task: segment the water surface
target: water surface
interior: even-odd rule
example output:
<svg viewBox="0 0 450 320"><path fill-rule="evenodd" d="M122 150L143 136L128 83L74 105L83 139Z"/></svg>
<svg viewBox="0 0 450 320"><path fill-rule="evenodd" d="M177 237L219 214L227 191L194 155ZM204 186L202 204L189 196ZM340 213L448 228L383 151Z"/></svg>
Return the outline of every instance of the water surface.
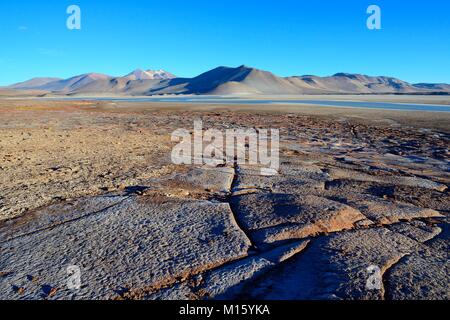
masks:
<svg viewBox="0 0 450 320"><path fill-rule="evenodd" d="M450 112L450 105L426 104L401 103L383 102L350 101L336 100L294 100L272 99L253 99L210 97L172 97L168 98L158 97L151 97L147 98L89 98L89 100L110 101L137 102L163 102L167 103L171 102L184 103L209 104L235 104L244 105L273 104L296 105L310 105L326 107L362 108L409 111ZM83 100L87 98L68 98L68 100Z"/></svg>

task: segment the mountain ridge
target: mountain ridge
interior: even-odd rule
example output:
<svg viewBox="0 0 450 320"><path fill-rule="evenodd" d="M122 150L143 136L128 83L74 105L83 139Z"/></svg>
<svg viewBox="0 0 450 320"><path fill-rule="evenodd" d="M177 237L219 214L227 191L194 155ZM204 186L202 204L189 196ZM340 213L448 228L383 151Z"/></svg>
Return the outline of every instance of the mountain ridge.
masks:
<svg viewBox="0 0 450 320"><path fill-rule="evenodd" d="M89 73L76 76L67 79L53 78L35 78L9 86L10 89L29 90L41 90L56 94L71 95L93 94L97 93L106 94L141 95L146 96L172 94L219 95L241 95L250 94L273 95L316 94L450 94L450 84L424 83L412 84L394 77L382 76L373 76L340 72L330 76L322 77L311 75L280 77L268 71L242 65L234 68L222 66L212 69L192 78L179 78L171 73L164 70L147 70L137 69L122 77L118 77L97 73Z"/></svg>

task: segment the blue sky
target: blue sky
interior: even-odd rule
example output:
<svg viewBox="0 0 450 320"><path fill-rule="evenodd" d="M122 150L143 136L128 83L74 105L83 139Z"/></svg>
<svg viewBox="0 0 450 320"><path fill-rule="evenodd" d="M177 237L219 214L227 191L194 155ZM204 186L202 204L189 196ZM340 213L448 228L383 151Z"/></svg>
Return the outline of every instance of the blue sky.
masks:
<svg viewBox="0 0 450 320"><path fill-rule="evenodd" d="M446 0L369 0L322 1L300 0L229 0L225 1L201 0L128 0L72 0L0 1L0 86L39 76L67 77L93 71L115 75L123 75L137 68L150 69L165 69L179 76L190 77L220 65L232 66L247 65L271 71L281 76L312 74L323 76L340 72L363 73L373 75L390 75L412 82L450 82L450 1ZM378 4L382 10L382 30L369 31L366 26L366 9L371 4ZM71 30L66 29L66 8L73 3L79 5L82 12L82 30Z"/></svg>

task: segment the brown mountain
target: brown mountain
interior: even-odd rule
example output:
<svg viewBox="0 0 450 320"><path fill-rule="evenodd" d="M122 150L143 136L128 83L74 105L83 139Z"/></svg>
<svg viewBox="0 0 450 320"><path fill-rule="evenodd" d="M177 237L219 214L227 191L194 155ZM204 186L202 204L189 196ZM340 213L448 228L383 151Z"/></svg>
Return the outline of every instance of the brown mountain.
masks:
<svg viewBox="0 0 450 320"><path fill-rule="evenodd" d="M370 76L359 74L340 73L327 77L309 76L279 77L270 72L244 66L235 68L225 67L219 67L192 78L177 78L172 74L163 70L151 71L153 70L143 71L138 69L123 77L114 77L102 74L90 73L66 79L38 78L10 86L12 89L43 90L57 94L72 95L97 94L138 95L148 96L166 94L231 95L261 94L268 95L307 94L422 94L432 93L450 94L450 84L412 84L395 78L383 76Z"/></svg>

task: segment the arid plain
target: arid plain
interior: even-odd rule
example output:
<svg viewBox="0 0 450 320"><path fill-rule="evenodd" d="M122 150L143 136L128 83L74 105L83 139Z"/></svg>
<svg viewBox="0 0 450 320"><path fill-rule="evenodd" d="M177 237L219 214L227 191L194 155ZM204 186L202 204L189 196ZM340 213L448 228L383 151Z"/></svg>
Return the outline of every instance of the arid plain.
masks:
<svg viewBox="0 0 450 320"><path fill-rule="evenodd" d="M450 182L449 163L450 112L414 112L289 105L200 105L171 102L77 101L3 97L0 102L0 299L407 299L449 299L448 220L450 201L448 186ZM171 133L178 128L192 129L194 119L201 119L205 128L275 128L280 130L280 168L278 176L259 176L257 167L233 164L215 167L173 165ZM367 96L352 98L382 101L450 104L449 98L442 96ZM67 288L67 268L72 264L81 269L82 289L74 291ZM381 280L377 288L367 287L373 266L379 268Z"/></svg>

